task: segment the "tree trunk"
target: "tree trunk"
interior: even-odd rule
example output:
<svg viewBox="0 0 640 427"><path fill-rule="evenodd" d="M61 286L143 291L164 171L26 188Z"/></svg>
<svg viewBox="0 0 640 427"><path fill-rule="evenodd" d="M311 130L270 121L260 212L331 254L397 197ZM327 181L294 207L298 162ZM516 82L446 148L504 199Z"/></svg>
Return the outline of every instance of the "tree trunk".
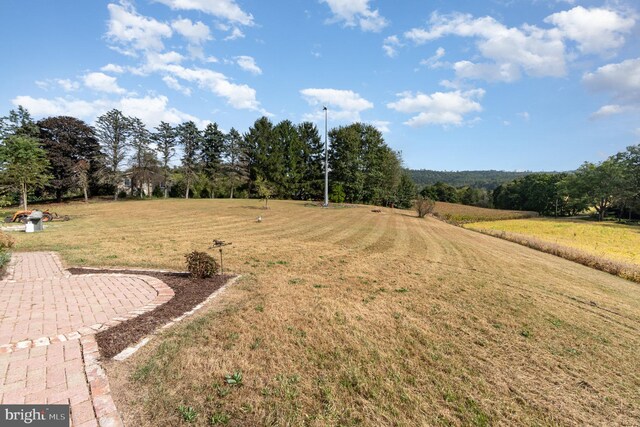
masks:
<svg viewBox="0 0 640 427"><path fill-rule="evenodd" d="M22 192L23 206L23 210L25 210L26 211L28 209L27 204L27 187L26 183L22 183Z"/></svg>
<svg viewBox="0 0 640 427"><path fill-rule="evenodd" d="M168 190L166 181L165 180L164 187L164 197L165 199L168 198Z"/></svg>
<svg viewBox="0 0 640 427"><path fill-rule="evenodd" d="M85 203L88 203L88 190L86 185L84 186L83 187L84 199Z"/></svg>
<svg viewBox="0 0 640 427"><path fill-rule="evenodd" d="M62 190L60 189L56 189L56 202L61 203L62 201Z"/></svg>
<svg viewBox="0 0 640 427"><path fill-rule="evenodd" d="M230 192L230 199L233 199L234 193L234 186L232 186Z"/></svg>
<svg viewBox="0 0 640 427"><path fill-rule="evenodd" d="M190 182L191 181L187 180L187 184L186 188L185 199L189 199Z"/></svg>

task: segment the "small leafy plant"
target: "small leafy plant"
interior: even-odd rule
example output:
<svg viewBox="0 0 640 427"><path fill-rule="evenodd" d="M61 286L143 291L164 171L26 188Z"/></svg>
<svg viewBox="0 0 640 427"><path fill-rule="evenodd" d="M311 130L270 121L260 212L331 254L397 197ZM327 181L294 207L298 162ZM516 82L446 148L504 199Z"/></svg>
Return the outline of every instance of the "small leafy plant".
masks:
<svg viewBox="0 0 640 427"><path fill-rule="evenodd" d="M187 269L192 277L201 278L206 278L211 277L217 273L219 268L217 263L212 256L204 252L193 251L185 256L187 267Z"/></svg>
<svg viewBox="0 0 640 427"><path fill-rule="evenodd" d="M242 372L238 371L231 374L225 375L225 382L230 385L234 386L238 386L242 385L243 377Z"/></svg>
<svg viewBox="0 0 640 427"><path fill-rule="evenodd" d="M179 412L183 420L188 423L191 423L195 421L198 415L196 411L193 407L189 406L180 405L178 408L178 412Z"/></svg>
<svg viewBox="0 0 640 427"><path fill-rule="evenodd" d="M227 414L223 413L215 413L211 416L210 420L210 424L213 425L226 424L229 422L230 418Z"/></svg>

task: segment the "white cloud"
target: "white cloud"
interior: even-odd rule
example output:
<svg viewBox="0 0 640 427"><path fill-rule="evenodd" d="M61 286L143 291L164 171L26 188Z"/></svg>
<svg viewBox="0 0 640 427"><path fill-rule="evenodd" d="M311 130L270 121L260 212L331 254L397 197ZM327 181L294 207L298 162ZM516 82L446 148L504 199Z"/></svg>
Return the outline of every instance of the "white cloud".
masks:
<svg viewBox="0 0 640 427"><path fill-rule="evenodd" d="M101 92L120 94L127 92L124 89L118 86L116 78L105 74L100 72L93 72L85 75L83 78L84 85L90 89Z"/></svg>
<svg viewBox="0 0 640 427"><path fill-rule="evenodd" d="M229 104L235 108L252 110L262 112L260 113L268 115L270 114L260 107L260 103L256 99L256 90L245 84L236 84L231 82L228 77L221 73L207 69L199 68L188 68L175 64L169 64L158 68L158 69L170 74L172 77L195 83L200 87L208 90L217 95L226 99Z"/></svg>
<svg viewBox="0 0 640 427"><path fill-rule="evenodd" d="M364 31L378 32L388 25L388 21L384 17L379 14L378 10L371 10L369 4L369 0L320 0L328 4L334 16L329 22L344 22L344 25L350 27L359 26Z"/></svg>
<svg viewBox="0 0 640 427"><path fill-rule="evenodd" d="M236 62L238 66L242 69L251 73L255 75L259 75L263 73L260 67L258 67L253 57L244 55L235 57Z"/></svg>
<svg viewBox="0 0 640 427"><path fill-rule="evenodd" d="M397 48L402 47L402 45L397 35L393 35L385 38L383 42L383 46L382 47L385 53L389 57L395 57L397 54Z"/></svg>
<svg viewBox="0 0 640 427"><path fill-rule="evenodd" d="M64 89L64 90L69 92L72 91L78 90L80 87L80 83L76 81L73 81L69 79L56 79L55 82Z"/></svg>
<svg viewBox="0 0 640 427"><path fill-rule="evenodd" d="M614 115L621 114L630 111L634 109L630 106L626 106L615 104L608 104L610 105L605 105L591 115L590 118L594 119L598 119L608 117Z"/></svg>
<svg viewBox="0 0 640 427"><path fill-rule="evenodd" d="M121 47L114 46L115 49L124 54L131 56L135 56L137 50L148 51L161 51L164 47L162 39L171 37L172 31L170 26L152 18L143 16L137 13L130 4L126 3L122 5L110 4L107 6L110 14L107 36L110 41L121 44Z"/></svg>
<svg viewBox="0 0 640 427"><path fill-rule="evenodd" d="M187 96L191 96L191 89L180 84L178 80L173 77L169 76L164 76L162 79L167 85L170 88L180 92Z"/></svg>
<svg viewBox="0 0 640 427"><path fill-rule="evenodd" d="M590 116L593 118L602 118L616 114L626 113L640 109L640 58L628 59L619 63L614 63L605 65L590 73L586 73L583 77L583 82L590 90L609 93L614 101L602 107Z"/></svg>
<svg viewBox="0 0 640 427"><path fill-rule="evenodd" d="M171 25L174 30L186 38L190 43L198 45L212 38L209 27L206 25L199 21L195 23L188 19L179 19L173 21Z"/></svg>
<svg viewBox="0 0 640 427"><path fill-rule="evenodd" d="M322 89L316 88L309 88L299 91L309 105L316 107L328 106L332 120L345 121L360 121L360 112L373 108L374 104L363 98L358 94L350 90L342 90L326 88ZM321 112L305 115L306 120L315 120L325 116Z"/></svg>
<svg viewBox="0 0 640 427"><path fill-rule="evenodd" d="M184 59L183 55L177 52L173 51L163 53L159 53L151 52L146 55L146 64L142 66L142 70L146 72L164 69L165 66L171 64L177 64L181 63Z"/></svg>
<svg viewBox="0 0 640 427"><path fill-rule="evenodd" d="M100 68L101 71L106 72L116 73L119 74L124 72L125 70L123 67L115 64L110 63Z"/></svg>
<svg viewBox="0 0 640 427"><path fill-rule="evenodd" d="M35 117L44 117L62 115L77 117L90 122L94 121L97 117L114 108L121 110L125 115L138 117L148 126L152 127L158 125L160 121L165 121L175 125L188 120L192 120L202 126L205 122L192 115L168 107L168 97L160 95L161 96L129 97L123 97L117 100L99 99L89 101L76 99L58 98L49 99L43 98L34 98L30 96L19 96L11 100L14 106L22 105L30 111Z"/></svg>
<svg viewBox="0 0 640 427"><path fill-rule="evenodd" d="M28 109L31 114L37 117L44 117L60 115L71 116L86 119L92 119L96 117L98 111L107 111L111 106L112 101L104 100L87 101L75 99L69 99L58 97L53 99L41 98L34 98L30 96L18 96L10 101L16 106L21 105Z"/></svg>
<svg viewBox="0 0 640 427"><path fill-rule="evenodd" d="M249 26L253 25L253 16L245 12L238 6L234 0L154 0L160 3L164 4L175 10L194 10L209 14L238 24Z"/></svg>
<svg viewBox="0 0 640 427"><path fill-rule="evenodd" d="M445 54L446 52L444 48L440 47L436 50L436 51L434 55L428 58L421 61L420 60L420 64L427 67L432 69L437 68L438 68L444 65L440 60Z"/></svg>
<svg viewBox="0 0 640 427"><path fill-rule="evenodd" d="M533 25L525 24L519 27L508 27L489 16L475 18L469 14L456 13L449 15L432 14L427 28L414 28L404 33L405 38L417 44L423 44L447 36L454 36L474 38L479 52L485 60L477 61L463 60L452 64L458 78L511 82L518 80L524 74L535 77L561 77L567 74L567 57L565 41L572 41L576 43L578 51L584 53L611 54L625 43L625 34L629 33L635 24L635 18L606 8L586 8L578 6L569 10L553 14L544 19L544 23L551 24L551 28L543 29Z"/></svg>
<svg viewBox="0 0 640 427"><path fill-rule="evenodd" d="M543 21L553 24L562 32L563 36L576 42L579 50L583 53L610 54L614 50L622 46L625 41L624 34L629 33L635 24L635 20L631 17L625 17L613 10L601 8L586 9L580 5L570 10L559 12L549 16Z"/></svg>
<svg viewBox="0 0 640 427"><path fill-rule="evenodd" d="M44 90L48 90L57 85L67 92L77 91L80 87L80 83L69 79L48 79L44 80L38 80L34 82L40 88Z"/></svg>
<svg viewBox="0 0 640 427"><path fill-rule="evenodd" d="M540 29L534 26L524 25L520 28L509 28L490 17L475 18L468 14L457 14L443 16L435 13L430 17L430 25L429 29L415 28L403 34L406 38L419 45L449 35L478 38L477 46L483 57L491 61L487 63L475 63L468 61L461 61L453 65L459 77L493 80L513 81L518 79L522 71L531 76L563 76L566 72L564 45L558 31L549 31Z"/></svg>
<svg viewBox="0 0 640 427"><path fill-rule="evenodd" d="M226 41L234 40L242 38L246 37L245 36L245 35L238 27L234 27L231 32L232 33L223 39Z"/></svg>
<svg viewBox="0 0 640 427"><path fill-rule="evenodd" d="M50 87L50 81L46 80L36 80L35 83L38 87L44 90L48 90Z"/></svg>
<svg viewBox="0 0 640 427"><path fill-rule="evenodd" d="M369 122L381 132L384 133L389 133L391 132L390 127L389 127L391 123L390 121L374 120Z"/></svg>
<svg viewBox="0 0 640 427"><path fill-rule="evenodd" d="M529 112L526 111L516 114L520 117L525 121L528 122L530 120L530 116Z"/></svg>
<svg viewBox="0 0 640 427"><path fill-rule="evenodd" d="M583 81L591 90L609 92L613 94L615 98L624 99L635 102L640 102L640 58L628 59L620 63L616 63L608 64L599 68L594 73L586 73L583 77Z"/></svg>
<svg viewBox="0 0 640 427"><path fill-rule="evenodd" d="M481 79L489 81L493 81L512 82L517 80L521 77L520 69L512 63L494 64L496 63L474 63L466 60L464 61L459 61L453 64L454 69L458 78L469 79Z"/></svg>
<svg viewBox="0 0 640 427"><path fill-rule="evenodd" d="M446 126L450 125L459 126L465 124L465 115L483 110L478 101L484 96L485 92L483 89L473 89L466 91L436 92L432 94L405 92L398 94L399 99L395 102L387 104L387 107L403 113L413 114L418 113L404 123L413 127L418 127L426 125L441 125Z"/></svg>

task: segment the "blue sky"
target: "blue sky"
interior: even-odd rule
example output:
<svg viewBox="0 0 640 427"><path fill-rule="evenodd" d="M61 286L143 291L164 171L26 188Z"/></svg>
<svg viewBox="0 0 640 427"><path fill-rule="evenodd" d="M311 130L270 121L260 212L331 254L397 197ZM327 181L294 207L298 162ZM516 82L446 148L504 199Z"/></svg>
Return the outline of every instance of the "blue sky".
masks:
<svg viewBox="0 0 640 427"><path fill-rule="evenodd" d="M228 131L232 126L243 132L261 115L269 115L274 122L313 120L323 129L322 105L328 106L330 127L358 120L376 125L392 148L402 151L406 167L445 170L491 169L514 170L572 170L585 160L597 161L640 141L640 10L635 1L525 0L451 1L377 0L169 0L105 1L3 0L0 4L0 51L4 62L0 70L1 115L22 104L37 118L53 115L72 115L92 123L99 114L116 107L154 127L161 119L175 124L192 119L202 126L212 120Z"/></svg>

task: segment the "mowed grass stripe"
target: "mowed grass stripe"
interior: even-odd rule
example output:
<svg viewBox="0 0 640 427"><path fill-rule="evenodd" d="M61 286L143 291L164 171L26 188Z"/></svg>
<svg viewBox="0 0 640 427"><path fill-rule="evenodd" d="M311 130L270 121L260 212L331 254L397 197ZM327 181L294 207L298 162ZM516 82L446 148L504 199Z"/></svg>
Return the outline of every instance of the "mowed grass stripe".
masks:
<svg viewBox="0 0 640 427"><path fill-rule="evenodd" d="M230 425L523 425L635 424L640 417L639 336L629 328L640 328L640 286L504 241L474 233L428 218L374 213L367 208L324 210L306 207L303 203L271 201L264 223L253 223L257 210L245 208L259 201L201 201L132 202L66 207L78 216L43 233L18 236L18 249L59 249L66 260L81 256L85 264L154 262L159 267L182 264L185 251L210 245L211 233L223 231L235 245L224 250L227 269L244 274L243 279L197 316L153 340L126 364L108 365L111 387L128 425L180 425L179 405L191 406L199 413L195 425L206 425L213 413L227 414ZM202 229L166 226L180 222L185 212L193 212L193 220L208 224ZM242 370L244 386L225 389L224 375ZM134 208L151 211L129 219L127 229L118 221ZM150 223L163 229L146 230L138 240L134 228ZM104 258L122 240L117 260ZM114 221L105 224L96 220L101 210ZM106 235L114 247L97 246ZM153 211L163 210L164 220L153 219Z"/></svg>

